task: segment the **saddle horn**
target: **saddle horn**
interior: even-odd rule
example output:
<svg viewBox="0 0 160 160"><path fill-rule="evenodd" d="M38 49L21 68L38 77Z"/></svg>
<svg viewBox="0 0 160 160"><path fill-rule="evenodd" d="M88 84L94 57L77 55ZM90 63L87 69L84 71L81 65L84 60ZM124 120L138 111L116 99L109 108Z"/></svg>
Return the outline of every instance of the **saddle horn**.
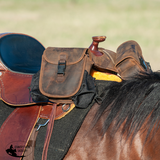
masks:
<svg viewBox="0 0 160 160"><path fill-rule="evenodd" d="M92 53L96 56L102 56L103 54L99 51L98 50L98 46L99 42L101 42L105 41L106 37L107 36L95 36L91 38L93 39L92 43L89 48Z"/></svg>

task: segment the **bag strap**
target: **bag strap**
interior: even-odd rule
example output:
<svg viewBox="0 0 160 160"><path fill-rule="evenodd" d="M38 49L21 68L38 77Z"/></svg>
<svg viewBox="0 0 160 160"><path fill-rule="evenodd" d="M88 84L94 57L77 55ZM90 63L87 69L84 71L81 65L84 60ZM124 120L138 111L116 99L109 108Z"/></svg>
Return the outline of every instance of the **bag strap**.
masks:
<svg viewBox="0 0 160 160"><path fill-rule="evenodd" d="M54 123L54 121L56 117L56 109L57 105L55 102L52 106L52 109L50 118L49 123L47 129L45 141L42 155L42 160L47 160L47 156L49 144L53 129Z"/></svg>

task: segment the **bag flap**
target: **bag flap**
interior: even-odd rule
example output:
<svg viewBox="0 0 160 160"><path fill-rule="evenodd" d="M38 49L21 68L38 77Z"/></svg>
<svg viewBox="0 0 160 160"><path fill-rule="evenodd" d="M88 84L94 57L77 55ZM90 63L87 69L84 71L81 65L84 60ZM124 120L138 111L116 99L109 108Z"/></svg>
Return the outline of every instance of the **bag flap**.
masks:
<svg viewBox="0 0 160 160"><path fill-rule="evenodd" d="M129 58L134 59L136 62L137 63L140 65L142 70L148 73L152 72L150 65L145 61L143 56L142 53L141 47L139 45L136 41L130 40L131 41L127 41L121 44L117 49L117 53L116 66L120 65L118 64L120 63L126 59Z"/></svg>
<svg viewBox="0 0 160 160"><path fill-rule="evenodd" d="M143 57L141 48L138 43L132 40L122 43L117 49L117 52L116 67L118 70L119 75L123 78L121 79L128 79L136 74L140 73L141 72L145 72L150 73L151 71L151 69L149 65L144 59Z"/></svg>
<svg viewBox="0 0 160 160"><path fill-rule="evenodd" d="M138 43L132 40L128 41L127 41L121 44L117 49L117 55L116 62L116 66L120 63L126 59L131 58L132 58L140 64L140 60L141 58L144 59L142 55L142 51Z"/></svg>
<svg viewBox="0 0 160 160"><path fill-rule="evenodd" d="M53 47L49 47L44 51L43 56L43 58L49 63L53 64L57 64L57 66L60 59L64 59L66 61L66 65L71 65L80 61L84 56L86 52L86 49L84 48L61 48Z"/></svg>

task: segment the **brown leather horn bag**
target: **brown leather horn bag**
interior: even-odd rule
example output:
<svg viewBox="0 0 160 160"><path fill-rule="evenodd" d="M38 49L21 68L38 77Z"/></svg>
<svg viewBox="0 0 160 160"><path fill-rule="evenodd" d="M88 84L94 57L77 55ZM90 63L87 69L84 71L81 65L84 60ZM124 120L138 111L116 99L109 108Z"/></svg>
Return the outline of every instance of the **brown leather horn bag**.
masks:
<svg viewBox="0 0 160 160"><path fill-rule="evenodd" d="M118 69L118 74L120 75L122 79L126 80L131 78L135 75L141 72L151 73L152 72L150 67L149 63L146 62L143 57L141 48L137 42L132 40L122 43L117 49L117 53L116 64L115 64L117 71Z"/></svg>
<svg viewBox="0 0 160 160"><path fill-rule="evenodd" d="M72 102L71 97L77 93L81 86L82 80L83 80L84 70L87 70L89 74L93 63L89 58L86 52L87 50L88 49L80 48L60 48L48 47L44 52L42 58L41 68L40 73L39 88L41 93L46 96L49 97L50 101L64 103L70 103Z"/></svg>

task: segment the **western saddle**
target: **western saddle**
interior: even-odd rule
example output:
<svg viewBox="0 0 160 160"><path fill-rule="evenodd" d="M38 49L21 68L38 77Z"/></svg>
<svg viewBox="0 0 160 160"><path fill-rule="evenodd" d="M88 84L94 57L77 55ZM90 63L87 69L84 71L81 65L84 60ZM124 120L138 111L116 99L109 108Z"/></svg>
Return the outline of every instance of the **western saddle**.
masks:
<svg viewBox="0 0 160 160"><path fill-rule="evenodd" d="M19 155L19 159L30 159L34 157L34 153L27 157L24 157L26 147L35 139L38 133L39 128L47 124L48 122L48 126L44 146L42 157L43 160L47 159L47 152L52 131L55 119L61 118L71 111L75 106L74 104L68 105L53 103L35 103L30 95L30 87L33 75L39 71L41 67L42 56L46 48L38 41L34 38L28 35L16 33L2 33L0 36L0 94L1 100L10 105L16 107L16 108L3 124L0 129L0 155L3 155L3 160L13 159L10 155L6 154L6 151L4 150L5 146L11 142L24 142L20 146L24 146L22 150L21 155ZM130 41L126 42L119 46L116 53L112 51L102 48L98 48L98 43L104 41L106 37L104 36L100 36L96 37L93 37L93 41L88 50L88 52L94 54L92 57L92 62L96 64L94 69L91 74L94 76L98 72L94 70L101 71L102 74L100 79L104 79L107 74L102 72L106 72L110 75L113 75L108 73L114 73L115 77L112 79L119 81L122 79L128 79L127 75L130 73L130 76L139 71L151 72L149 65L144 60L139 45L134 41ZM35 127L39 118L42 118L47 120L45 124L41 124ZM126 73L126 68L130 68L129 73ZM137 64L137 68L133 68L134 64ZM14 125L14 129L12 128ZM34 145L32 149L33 151Z"/></svg>

